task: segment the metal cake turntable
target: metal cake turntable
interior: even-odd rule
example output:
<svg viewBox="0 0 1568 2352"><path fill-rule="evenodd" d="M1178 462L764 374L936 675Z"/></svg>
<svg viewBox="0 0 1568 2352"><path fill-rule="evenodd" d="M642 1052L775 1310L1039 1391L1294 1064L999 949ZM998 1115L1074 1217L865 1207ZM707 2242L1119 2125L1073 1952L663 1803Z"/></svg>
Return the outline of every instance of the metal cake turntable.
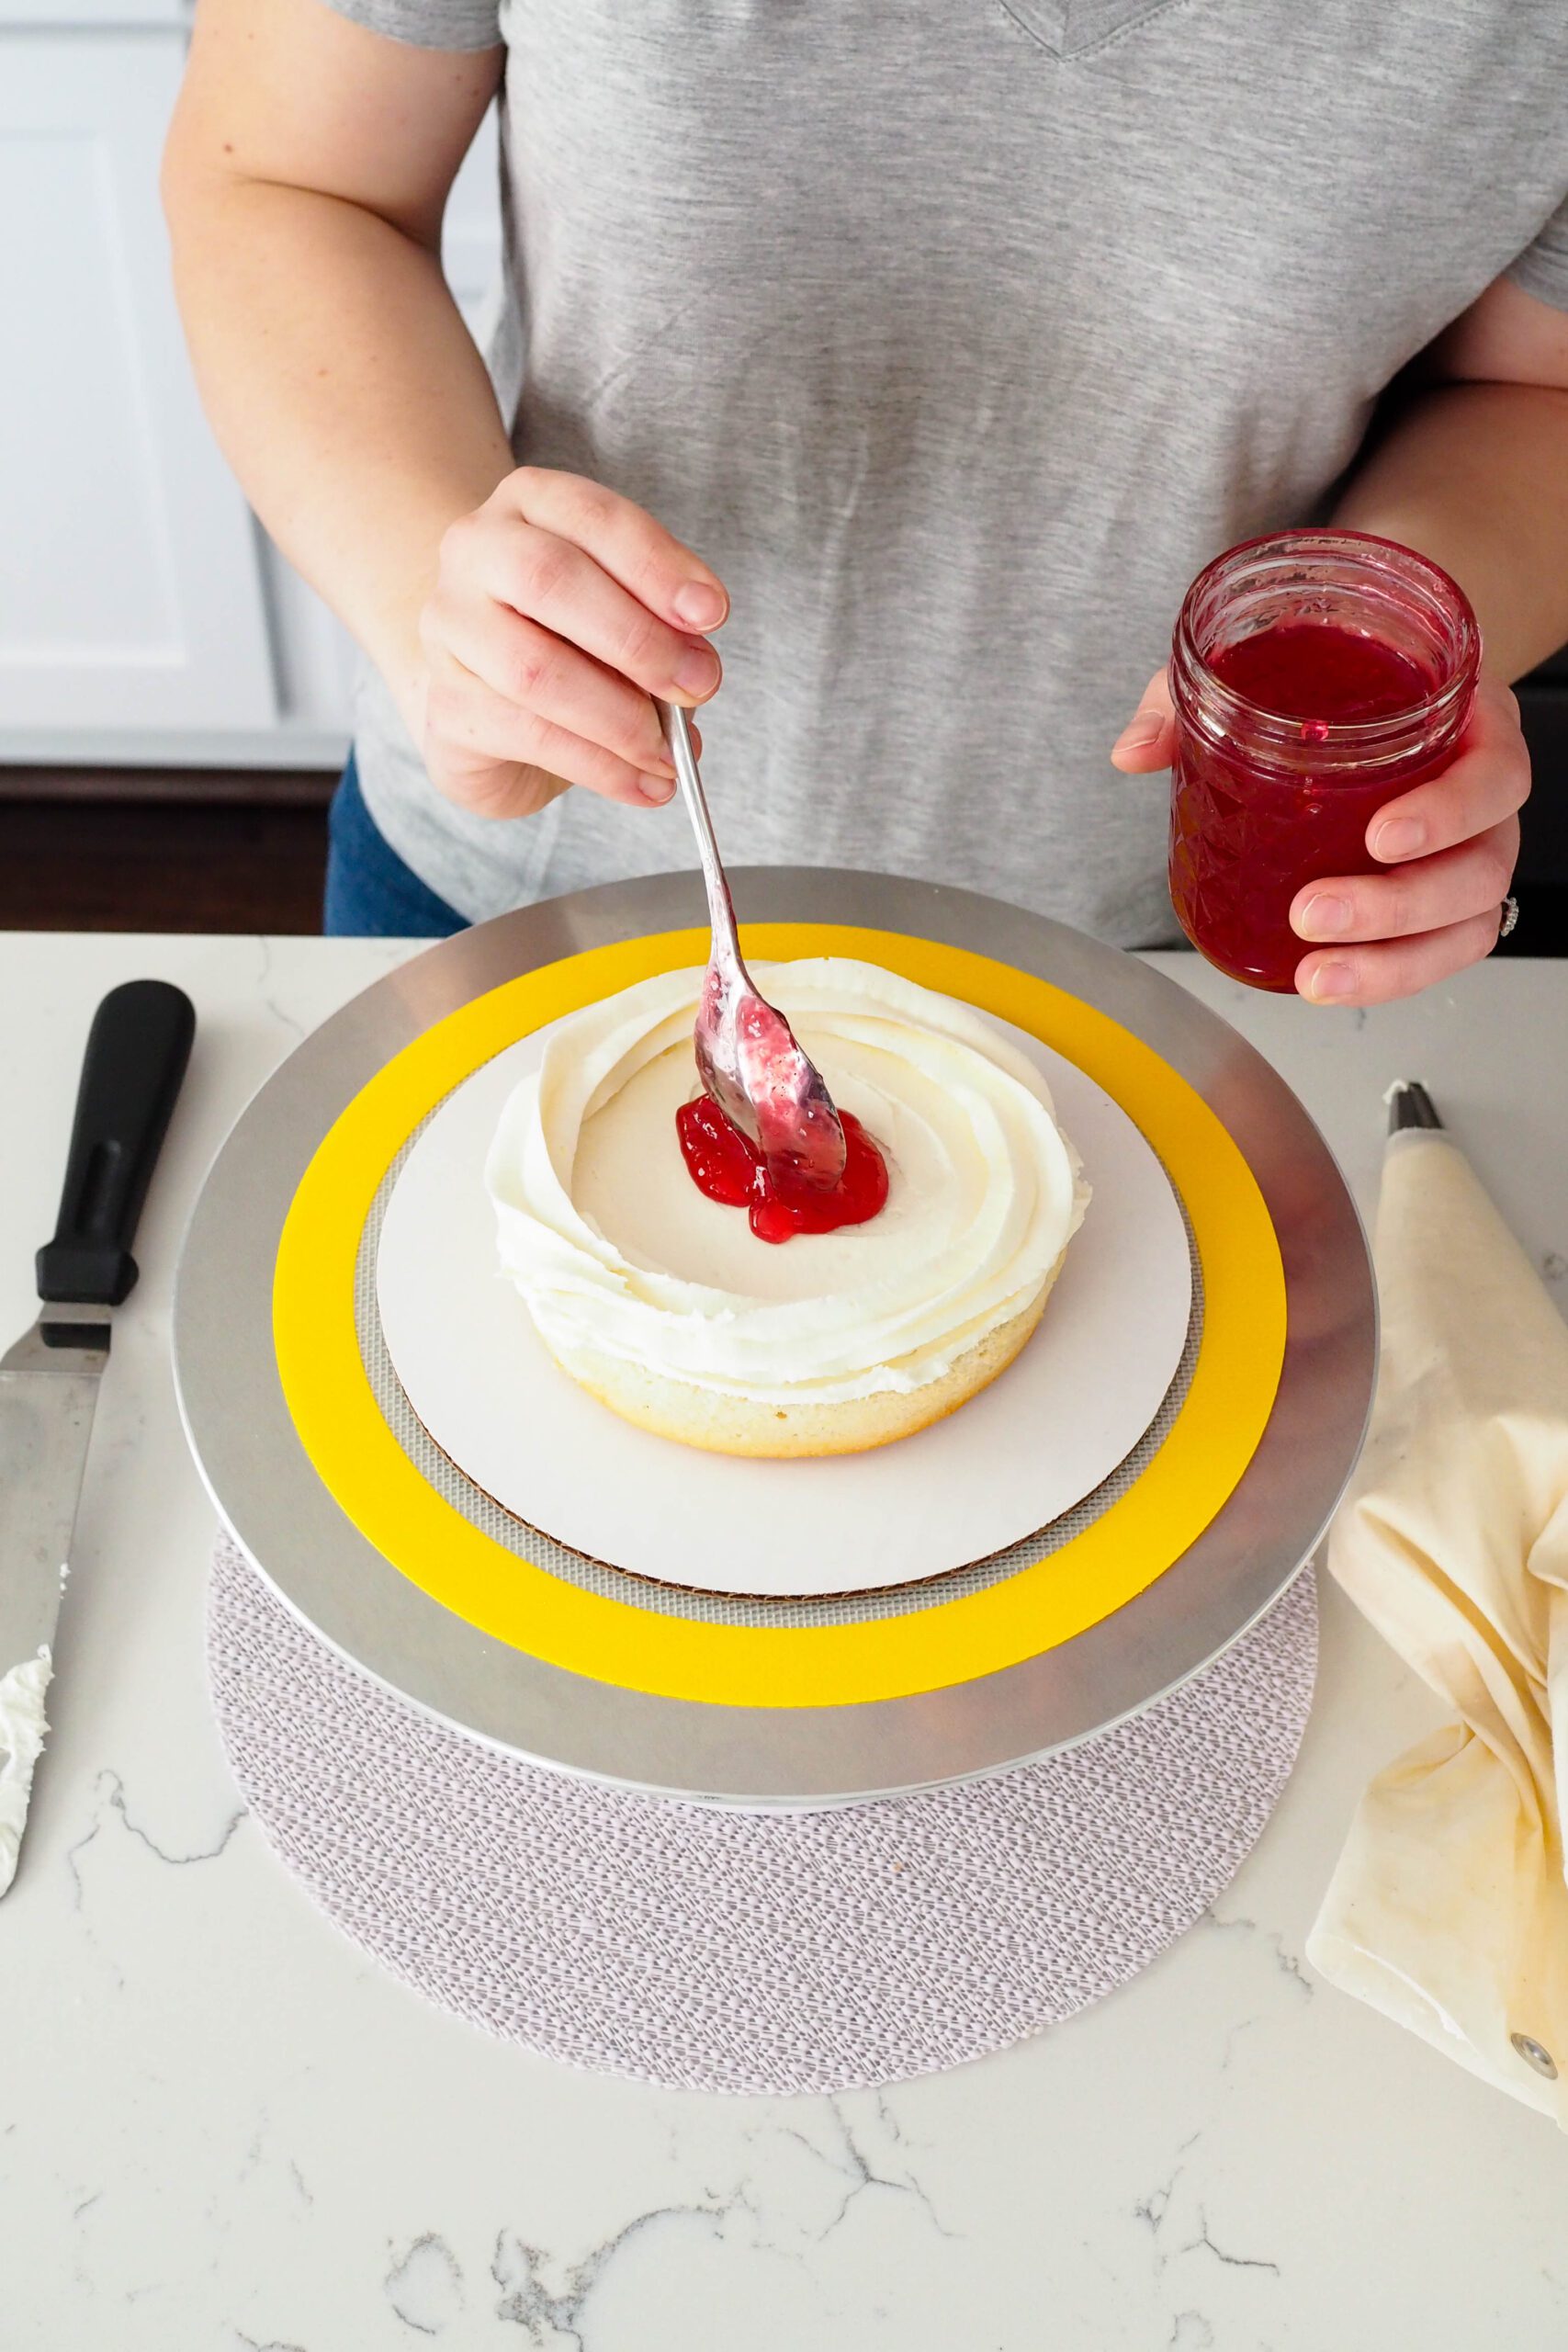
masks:
<svg viewBox="0 0 1568 2352"><path fill-rule="evenodd" d="M389 1197L415 1144L454 1093L551 1020L651 972L704 961L701 886L692 873L613 885L518 911L435 945L326 1021L264 1086L219 1155L192 1218L175 1305L175 1367L189 1439L225 1523L287 1603L359 1668L463 1731L544 1764L650 1792L746 1806L827 1805L977 1776L1077 1742L1139 1710L1202 1668L1268 1609L1312 1551L1348 1478L1371 1408L1376 1312L1368 1253L1352 1202L1319 1134L1280 1076L1218 1016L1139 962L1057 924L966 892L833 870L761 869L736 876L750 956L843 954L882 963L1010 1023L1082 1072L1131 1121L1175 1191L1191 1253L1191 1312L1179 1364L1146 1429L1094 1490L1054 1520L978 1560L954 1527L951 1567L923 1553L913 1577L885 1570L881 1589L795 1596L690 1589L635 1556L635 1511L610 1560L537 1533L456 1466L417 1419L393 1369L377 1307L377 1256ZM963 1423L983 1398L937 1430L886 1449L889 1558L924 1481L960 1478ZM634 1433L678 1462L696 1495L715 1461ZM583 1479L598 1468L592 1421L583 1424ZM930 1436L948 1452L908 1458Z"/></svg>

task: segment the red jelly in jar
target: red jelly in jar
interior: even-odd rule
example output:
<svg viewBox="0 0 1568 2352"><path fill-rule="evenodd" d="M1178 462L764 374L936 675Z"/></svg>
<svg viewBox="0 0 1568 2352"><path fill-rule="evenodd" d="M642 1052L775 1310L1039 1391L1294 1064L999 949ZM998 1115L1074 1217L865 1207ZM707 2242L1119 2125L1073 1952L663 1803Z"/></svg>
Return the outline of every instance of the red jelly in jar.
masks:
<svg viewBox="0 0 1568 2352"><path fill-rule="evenodd" d="M1177 718L1170 839L1170 886L1177 914L1190 942L1221 970L1257 988L1289 993L1309 944L1290 928L1290 905L1306 882L1381 869L1366 845L1369 824L1379 808L1452 761L1470 717L1480 657L1479 631L1466 597L1446 572L1405 547L1359 532L1302 529L1272 535L1232 548L1207 567L1189 590L1176 628L1169 675Z"/></svg>

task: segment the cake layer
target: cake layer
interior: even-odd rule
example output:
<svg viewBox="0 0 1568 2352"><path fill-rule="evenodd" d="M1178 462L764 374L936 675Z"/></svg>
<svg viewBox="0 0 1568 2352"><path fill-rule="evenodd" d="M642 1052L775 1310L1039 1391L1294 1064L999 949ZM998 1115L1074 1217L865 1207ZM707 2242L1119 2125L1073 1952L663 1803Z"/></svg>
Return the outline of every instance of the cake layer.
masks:
<svg viewBox="0 0 1568 2352"><path fill-rule="evenodd" d="M1056 1125L1046 1084L1032 1063L973 1010L873 967L846 959L817 959L759 969L759 986L786 1014L838 1102L860 1118L889 1160L889 1202L869 1224L773 1246L755 1238L742 1213L703 1198L682 1162L673 1114L696 1086L690 1040L701 977L697 969L659 976L571 1016L550 1037L539 1073L520 1083L503 1113L486 1167L502 1260L552 1351L570 1365L573 1356L618 1357L654 1374L755 1403L840 1403L942 1381L958 1360L1032 1303L1082 1217L1088 1196L1075 1152Z"/></svg>

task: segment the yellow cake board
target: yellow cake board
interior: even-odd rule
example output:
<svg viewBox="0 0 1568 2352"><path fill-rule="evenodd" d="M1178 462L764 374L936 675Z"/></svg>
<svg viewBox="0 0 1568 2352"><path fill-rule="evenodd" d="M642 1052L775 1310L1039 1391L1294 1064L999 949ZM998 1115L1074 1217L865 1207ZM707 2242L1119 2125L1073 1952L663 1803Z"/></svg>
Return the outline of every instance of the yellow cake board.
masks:
<svg viewBox="0 0 1568 2352"><path fill-rule="evenodd" d="M1022 1027L1075 1062L1120 1103L1162 1159L1191 1222L1204 1283L1204 1327L1189 1391L1165 1441L1127 1491L1066 1544L997 1584L905 1615L810 1627L717 1624L656 1612L568 1583L491 1540L429 1485L398 1443L378 1406L362 1362L355 1321L355 1277L363 1228L379 1186L405 1141L454 1086L520 1036L641 979L705 960L707 933L688 929L600 947L520 976L452 1012L397 1054L337 1117L300 1180L280 1238L274 1283L274 1337L282 1391L301 1445L330 1494L366 1539L417 1587L470 1624L528 1655L605 1684L675 1699L739 1707L855 1705L918 1694L987 1676L1069 1641L1135 1598L1190 1547L1234 1492L1269 1422L1283 1359L1286 1321L1284 1274L1269 1210L1243 1154L1212 1108L1155 1051L1106 1014L1033 975L967 950L861 927L792 923L747 926L744 948L761 961L836 954L870 961Z"/></svg>

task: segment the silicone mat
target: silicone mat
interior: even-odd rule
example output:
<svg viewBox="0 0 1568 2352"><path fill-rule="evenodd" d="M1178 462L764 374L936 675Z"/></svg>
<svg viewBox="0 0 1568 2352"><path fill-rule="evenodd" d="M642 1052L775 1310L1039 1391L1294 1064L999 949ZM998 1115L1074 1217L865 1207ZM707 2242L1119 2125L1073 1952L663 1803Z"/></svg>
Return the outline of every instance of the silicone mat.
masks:
<svg viewBox="0 0 1568 2352"><path fill-rule="evenodd" d="M1309 1570L1215 1662L1143 1713L1070 1750L977 1781L827 1811L751 1814L632 1793L528 1763L439 1723L354 1667L304 1624L226 1539L213 1558L208 1654L215 1704L231 1766L268 1841L333 1922L397 1978L451 2013L558 2060L660 2085L733 2093L822 2092L895 2082L983 2055L1055 2024L1135 1975L1197 1918L1234 1874L1260 1834L1291 1773L1310 1707L1316 1657L1316 1590Z"/></svg>

